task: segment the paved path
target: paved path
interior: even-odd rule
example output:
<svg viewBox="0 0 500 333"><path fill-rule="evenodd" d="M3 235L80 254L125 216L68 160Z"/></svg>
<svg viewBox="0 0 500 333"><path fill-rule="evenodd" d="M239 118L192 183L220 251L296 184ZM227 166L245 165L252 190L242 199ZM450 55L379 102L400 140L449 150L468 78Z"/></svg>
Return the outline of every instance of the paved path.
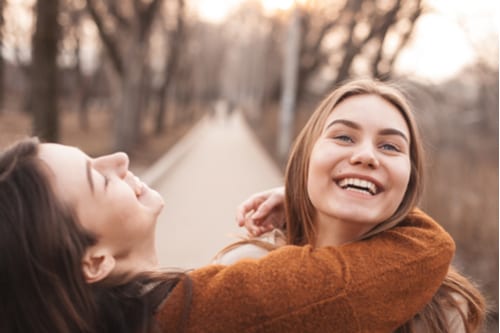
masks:
<svg viewBox="0 0 500 333"><path fill-rule="evenodd" d="M256 140L240 114L236 112L230 119L219 118L202 120L194 129L156 165L144 173L143 178L162 194L166 204L158 222L157 233L157 245L161 266L172 268L195 268L209 263L216 252L226 245L237 239L233 236L244 234L243 230L237 227L235 221L236 206L251 194L268 188L282 184L282 174Z"/></svg>

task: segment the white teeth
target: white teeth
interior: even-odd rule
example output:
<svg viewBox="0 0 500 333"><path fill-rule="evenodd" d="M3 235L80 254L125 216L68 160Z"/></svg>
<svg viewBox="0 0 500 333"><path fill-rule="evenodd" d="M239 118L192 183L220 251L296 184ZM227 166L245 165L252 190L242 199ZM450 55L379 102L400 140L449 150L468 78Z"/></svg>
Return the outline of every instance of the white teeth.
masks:
<svg viewBox="0 0 500 333"><path fill-rule="evenodd" d="M351 190L355 190L366 193L367 191L371 194L373 195L377 193L377 186L373 183L369 181L361 179L355 178L346 178L339 181L338 185L343 188L348 188Z"/></svg>

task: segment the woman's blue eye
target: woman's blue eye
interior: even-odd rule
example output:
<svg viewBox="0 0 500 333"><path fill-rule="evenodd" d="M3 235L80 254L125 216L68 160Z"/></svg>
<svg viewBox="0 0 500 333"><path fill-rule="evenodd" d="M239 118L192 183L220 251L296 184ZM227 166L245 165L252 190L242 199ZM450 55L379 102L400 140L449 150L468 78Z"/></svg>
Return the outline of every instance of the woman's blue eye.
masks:
<svg viewBox="0 0 500 333"><path fill-rule="evenodd" d="M400 152L398 151L400 151L397 146L396 146L392 144L384 144L380 147L385 150Z"/></svg>
<svg viewBox="0 0 500 333"><path fill-rule="evenodd" d="M337 140L345 142L353 142L352 138L346 135L340 135L333 138L336 140Z"/></svg>

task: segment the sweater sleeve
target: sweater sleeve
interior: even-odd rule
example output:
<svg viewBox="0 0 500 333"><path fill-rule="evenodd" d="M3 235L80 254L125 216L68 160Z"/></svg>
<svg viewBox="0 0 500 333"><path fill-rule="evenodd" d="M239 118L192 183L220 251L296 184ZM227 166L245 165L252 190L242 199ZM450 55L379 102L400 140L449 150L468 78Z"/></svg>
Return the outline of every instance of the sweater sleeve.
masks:
<svg viewBox="0 0 500 333"><path fill-rule="evenodd" d="M404 223L369 239L336 247L319 248L288 246L281 248L258 260L253 259L243 260L231 266L213 265L190 272L192 296L186 323L185 332L359 332L391 332L409 319L429 301L440 285L446 274L454 252L454 244L450 236L436 223L422 212L416 210ZM180 283L172 292L159 311L156 318L162 332L175 332L184 316L183 309L186 284Z"/></svg>

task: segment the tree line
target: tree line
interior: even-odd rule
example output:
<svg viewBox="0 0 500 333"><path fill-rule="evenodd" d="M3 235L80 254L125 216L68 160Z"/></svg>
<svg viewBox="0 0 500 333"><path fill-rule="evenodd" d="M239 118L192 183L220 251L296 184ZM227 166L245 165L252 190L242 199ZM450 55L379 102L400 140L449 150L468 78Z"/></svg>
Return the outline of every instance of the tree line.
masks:
<svg viewBox="0 0 500 333"><path fill-rule="evenodd" d="M254 108L269 100L279 100L282 86L280 63L286 55L282 51L286 42L283 37L288 25L286 15L265 16L258 2L248 1L230 16L224 25L215 25L201 21L187 10L185 0L127 0L123 1L69 0L38 0L26 9L32 11L34 20L31 42L31 58L17 62L29 78L29 86L26 90L27 107L33 115L34 133L45 139L56 141L59 137L58 123L59 111L57 101L61 94L61 56L72 57L70 68L76 73L76 85L82 106L92 97L95 81L105 79L110 105L115 115L114 134L114 148L127 151L140 140L144 110L155 109L155 133L163 132L169 95L178 100L200 100L206 102L222 97L239 104ZM307 85L321 73L330 72L327 85L331 86L348 78L357 61L365 62L365 73L382 78L390 77L395 59L409 40L417 19L423 11L421 0L403 1L399 0L378 2L359 0L348 1L311 1L300 9L300 43L297 86L293 93L300 100L307 91ZM90 23L97 32L98 44L101 51L92 73L82 73L83 31ZM388 37L398 42L390 51L386 44ZM2 0L0 10L9 5L9 0ZM2 19L0 31L5 31Z"/></svg>

